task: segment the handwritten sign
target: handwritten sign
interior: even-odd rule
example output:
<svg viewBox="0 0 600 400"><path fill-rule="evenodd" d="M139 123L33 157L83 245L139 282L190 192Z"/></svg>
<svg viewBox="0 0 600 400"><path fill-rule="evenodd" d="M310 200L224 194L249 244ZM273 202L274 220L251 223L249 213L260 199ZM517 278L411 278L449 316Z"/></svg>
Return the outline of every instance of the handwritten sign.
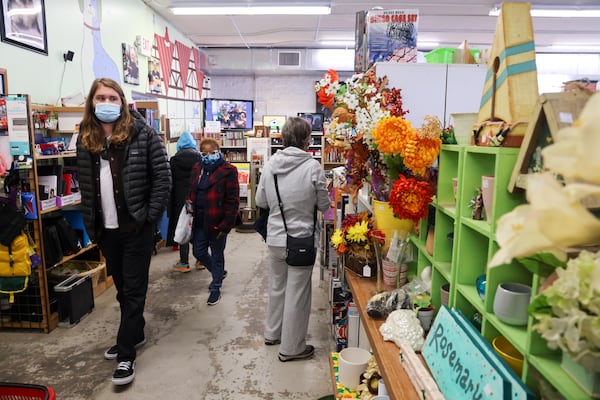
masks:
<svg viewBox="0 0 600 400"><path fill-rule="evenodd" d="M466 336L462 327L450 313L444 305L439 311L434 323L428 335L422 351L423 356L443 395L449 399L472 399L476 400L487 399L510 400L510 384L490 363L481 348Z"/></svg>
<svg viewBox="0 0 600 400"><path fill-rule="evenodd" d="M462 327L464 331L473 342L481 347L482 351L488 358L492 367L499 371L506 380L510 381L510 390L508 399L515 400L533 400L535 397L529 388L523 384L520 378L496 353L489 344L458 309L448 309L449 312Z"/></svg>
<svg viewBox="0 0 600 400"><path fill-rule="evenodd" d="M423 348L423 355L440 389L446 398L474 399L531 400L535 399L532 392L499 356L458 309L450 309L444 306L440 310Z"/></svg>

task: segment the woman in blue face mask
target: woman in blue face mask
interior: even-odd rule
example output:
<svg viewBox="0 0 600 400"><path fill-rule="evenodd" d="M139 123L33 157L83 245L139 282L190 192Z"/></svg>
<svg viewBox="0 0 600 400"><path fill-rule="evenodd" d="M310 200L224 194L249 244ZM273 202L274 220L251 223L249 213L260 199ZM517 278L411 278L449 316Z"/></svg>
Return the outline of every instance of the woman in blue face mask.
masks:
<svg viewBox="0 0 600 400"><path fill-rule="evenodd" d="M135 371L136 348L145 343L143 311L147 292L150 262L154 244L153 238L156 224L161 218L168 200L171 184L171 175L166 151L161 139L137 111L129 109L122 89L114 80L102 78L93 82L86 101L84 114L77 142L77 160L79 184L82 198L81 206L85 226L89 235L97 244L106 260L107 270L113 278L120 307L120 322L115 345L105 351L104 358L119 361L111 379L115 385L123 385L134 381Z"/></svg>
<svg viewBox="0 0 600 400"><path fill-rule="evenodd" d="M190 183L191 188L187 201L194 213L192 245L195 258L203 264L212 273L212 280L209 286L210 294L206 304L213 306L218 303L221 297L221 290L222 282L227 273L224 266L224 251L226 243L227 234L234 228L239 217L239 186L237 169L223 158L217 140L210 138L205 138L200 143L201 161L195 165L192 171Z"/></svg>

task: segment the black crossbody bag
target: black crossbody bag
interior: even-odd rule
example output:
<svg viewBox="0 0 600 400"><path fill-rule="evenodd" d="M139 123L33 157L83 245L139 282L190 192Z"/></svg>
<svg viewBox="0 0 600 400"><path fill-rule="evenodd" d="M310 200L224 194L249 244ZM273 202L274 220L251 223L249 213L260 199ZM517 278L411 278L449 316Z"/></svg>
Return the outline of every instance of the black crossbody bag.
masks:
<svg viewBox="0 0 600 400"><path fill-rule="evenodd" d="M288 232L282 203L278 187L277 175L274 174L274 181L279 205L287 237L286 248L286 261L289 266L310 266L314 265L316 258L316 249L314 245L314 238L316 222L317 210L316 204L314 209L313 230L311 235L309 236L297 238L290 236Z"/></svg>

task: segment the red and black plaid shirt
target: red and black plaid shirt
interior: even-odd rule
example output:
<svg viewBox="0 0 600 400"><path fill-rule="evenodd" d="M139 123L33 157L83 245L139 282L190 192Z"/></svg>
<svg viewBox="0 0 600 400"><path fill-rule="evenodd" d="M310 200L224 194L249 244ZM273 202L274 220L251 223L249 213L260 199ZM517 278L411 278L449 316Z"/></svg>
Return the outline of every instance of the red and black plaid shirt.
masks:
<svg viewBox="0 0 600 400"><path fill-rule="evenodd" d="M237 168L232 165L228 162L225 163L216 168L209 176L209 182L204 194L204 218L203 225L208 232L212 230L216 232L220 231L227 233L236 226L236 221L239 215L239 185ZM188 196L188 201L195 205L199 181L202 171L201 163L196 163L192 170L190 181L190 192Z"/></svg>

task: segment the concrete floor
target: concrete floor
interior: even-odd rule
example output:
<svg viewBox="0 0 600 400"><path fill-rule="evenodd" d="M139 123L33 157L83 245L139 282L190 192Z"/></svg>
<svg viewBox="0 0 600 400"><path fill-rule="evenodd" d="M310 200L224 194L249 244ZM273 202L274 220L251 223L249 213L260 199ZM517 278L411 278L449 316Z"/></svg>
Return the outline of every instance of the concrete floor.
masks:
<svg viewBox="0 0 600 400"><path fill-rule="evenodd" d="M231 232L226 251L226 267L229 273L224 283L221 302L212 308L206 305L210 275L206 270L182 274L169 269L178 258L178 253L164 247L152 260L149 290L145 314L147 344L138 351L135 382L125 387L115 388L109 379L117 362L102 359L104 350L114 344L119 315L114 286L96 299L94 311L73 328L58 328L49 334L24 331L0 333L0 381L31 383L53 386L59 400L164 399L234 399L238 400L263 399L317 399L332 392L327 354L335 348L330 334L330 316L326 283L319 280L319 267L313 270L313 299L308 341L316 347L315 357L310 360L281 363L277 358L278 346L264 346L262 334L268 283L267 247L258 234Z"/></svg>

